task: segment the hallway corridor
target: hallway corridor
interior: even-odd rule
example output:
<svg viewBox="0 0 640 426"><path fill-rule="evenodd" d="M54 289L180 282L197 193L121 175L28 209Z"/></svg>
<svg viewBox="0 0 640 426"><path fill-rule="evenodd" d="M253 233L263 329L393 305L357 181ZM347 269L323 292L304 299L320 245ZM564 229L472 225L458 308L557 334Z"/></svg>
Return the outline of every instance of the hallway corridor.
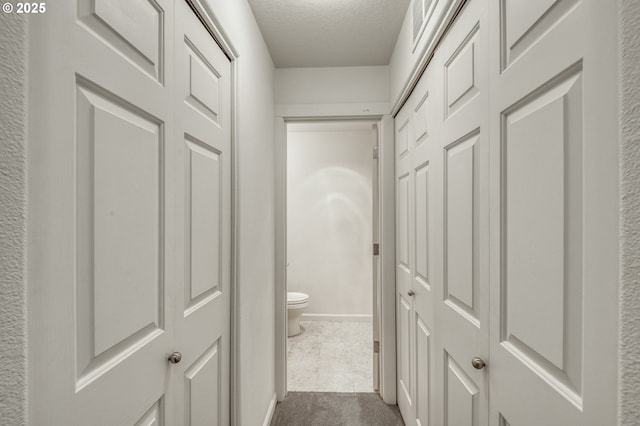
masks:
<svg viewBox="0 0 640 426"><path fill-rule="evenodd" d="M376 393L347 393L311 392L290 392L286 399L276 407L271 426L405 426L397 406L391 406L384 403Z"/></svg>
<svg viewBox="0 0 640 426"><path fill-rule="evenodd" d="M0 16L0 360L0 426L426 426L640 426L640 0L36 0L3 0Z"/></svg>

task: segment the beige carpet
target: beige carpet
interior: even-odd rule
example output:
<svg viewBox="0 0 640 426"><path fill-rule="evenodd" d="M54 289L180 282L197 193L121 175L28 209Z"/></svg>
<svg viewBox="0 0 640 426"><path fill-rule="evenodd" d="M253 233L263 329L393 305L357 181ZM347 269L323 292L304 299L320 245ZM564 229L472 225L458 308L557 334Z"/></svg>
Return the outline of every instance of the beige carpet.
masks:
<svg viewBox="0 0 640 426"><path fill-rule="evenodd" d="M387 405L376 393L293 392L289 392L287 398L276 407L271 426L405 426L397 406Z"/></svg>

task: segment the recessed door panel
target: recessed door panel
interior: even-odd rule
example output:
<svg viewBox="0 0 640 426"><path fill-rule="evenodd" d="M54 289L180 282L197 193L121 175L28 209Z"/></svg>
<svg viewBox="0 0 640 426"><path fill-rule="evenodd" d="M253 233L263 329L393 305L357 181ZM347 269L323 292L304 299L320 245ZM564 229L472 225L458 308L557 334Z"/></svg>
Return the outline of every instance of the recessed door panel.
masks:
<svg viewBox="0 0 640 426"><path fill-rule="evenodd" d="M541 0L537 1L517 0L501 0L500 4L501 12L502 44L501 48L502 64L503 70L525 53L553 27L566 17L578 4L580 0Z"/></svg>
<svg viewBox="0 0 640 426"><path fill-rule="evenodd" d="M164 49L162 41L164 36L165 13L157 2L153 0L129 0L125 2L116 2L109 0L78 0L78 16L85 26L103 41L123 55L133 64L162 83L164 76Z"/></svg>
<svg viewBox="0 0 640 426"><path fill-rule="evenodd" d="M429 164L427 163L416 170L415 185L415 193L414 197L415 201L415 233L414 237L415 247L415 278L416 282L427 290L430 290L429 277L428 271L429 265L428 251L429 233L429 211L428 213L429 205L428 181L429 175Z"/></svg>
<svg viewBox="0 0 640 426"><path fill-rule="evenodd" d="M398 258L400 266L409 270L410 266L409 257L409 197L409 176L407 175L399 178L398 189L398 231Z"/></svg>
<svg viewBox="0 0 640 426"><path fill-rule="evenodd" d="M187 314L223 290L220 285L221 223L221 182L220 153L203 143L192 138L188 138L185 145L187 162L186 166L187 180L186 196L188 209L185 220L186 231L189 242L187 246L187 259L188 271L185 297Z"/></svg>
<svg viewBox="0 0 640 426"><path fill-rule="evenodd" d="M84 79L79 79L77 89L77 158L78 236L77 271L79 279L76 298L77 362L78 386L82 387L99 375L96 369L102 372L115 364L124 351L133 351L162 330L164 318L163 299L162 249L163 241L162 205L163 189L163 137L162 123L136 107Z"/></svg>
<svg viewBox="0 0 640 426"><path fill-rule="evenodd" d="M185 371L185 425L192 426L200 426L221 425L220 416L220 403L221 379L219 350L219 340L211 347L190 367Z"/></svg>
<svg viewBox="0 0 640 426"><path fill-rule="evenodd" d="M446 148L445 167L445 234L446 260L445 297L447 302L453 307L475 322L477 318L475 307L477 295L477 282L475 269L477 265L477 216L478 184L475 176L478 172L475 145L479 138L479 134L476 132L451 145Z"/></svg>
<svg viewBox="0 0 640 426"><path fill-rule="evenodd" d="M430 354L431 346L430 342L431 332L427 325L420 316L416 313L415 317L416 323L414 328L415 332L415 343L416 372L415 370L416 383L415 404L417 425L426 426L430 424L430 405L431 375L430 366L431 358Z"/></svg>
<svg viewBox="0 0 640 426"><path fill-rule="evenodd" d="M431 102L429 98L429 94L430 93L426 92L415 107L413 121L414 119L414 137L417 144L420 144L427 140L429 136L428 126L429 114L428 110Z"/></svg>
<svg viewBox="0 0 640 426"><path fill-rule="evenodd" d="M479 25L476 25L457 48L444 65L445 71L445 99L446 103L445 116L449 116L461 107L478 93L477 80L477 72L476 58L478 54L476 44L476 35L479 29Z"/></svg>
<svg viewBox="0 0 640 426"><path fill-rule="evenodd" d="M398 127L396 134L396 143L395 141L396 148L396 152L399 157L403 157L408 152L409 146L409 126L408 128L409 121L405 121L402 125Z"/></svg>
<svg viewBox="0 0 640 426"><path fill-rule="evenodd" d="M398 342L400 350L398 352L398 381L400 385L398 392L402 392L410 405L413 398L411 383L412 372L411 369L411 332L412 310L411 303L402 296L400 296L398 310L399 308Z"/></svg>
<svg viewBox="0 0 640 426"><path fill-rule="evenodd" d="M511 426L509 422L505 419L502 414L499 414L499 426Z"/></svg>
<svg viewBox="0 0 640 426"><path fill-rule="evenodd" d="M162 398L152 405L152 406L142 417L139 421L135 423L135 426L164 426L164 398Z"/></svg>
<svg viewBox="0 0 640 426"><path fill-rule="evenodd" d="M573 69L567 75L551 82L533 93L504 114L503 167L505 193L503 202L505 249L503 262L505 269L503 292L504 344L520 354L521 360L549 379L561 385L564 394L570 388L573 400L580 400L582 361L582 318L583 288L582 235L583 231L582 142L582 81L580 69Z"/></svg>
<svg viewBox="0 0 640 426"><path fill-rule="evenodd" d="M211 120L217 123L220 109L220 95L219 84L220 74L198 49L190 39L186 38L185 42L188 55L188 70L189 70L186 99L186 102L199 112Z"/></svg>
<svg viewBox="0 0 640 426"><path fill-rule="evenodd" d="M445 354L445 389L444 393L445 401L445 416L446 420L445 425L450 426L474 426L479 424L479 408L478 404L479 394L479 388L456 361L449 354Z"/></svg>

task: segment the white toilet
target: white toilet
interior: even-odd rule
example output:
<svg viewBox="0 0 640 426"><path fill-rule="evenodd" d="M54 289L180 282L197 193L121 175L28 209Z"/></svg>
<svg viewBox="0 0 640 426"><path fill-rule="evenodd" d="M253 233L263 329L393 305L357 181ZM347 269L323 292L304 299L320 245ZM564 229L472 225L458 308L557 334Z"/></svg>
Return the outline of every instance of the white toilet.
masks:
<svg viewBox="0 0 640 426"><path fill-rule="evenodd" d="M296 336L302 332L299 323L300 317L303 311L309 304L310 297L307 294L298 292L288 292L287 295L288 323L288 337Z"/></svg>

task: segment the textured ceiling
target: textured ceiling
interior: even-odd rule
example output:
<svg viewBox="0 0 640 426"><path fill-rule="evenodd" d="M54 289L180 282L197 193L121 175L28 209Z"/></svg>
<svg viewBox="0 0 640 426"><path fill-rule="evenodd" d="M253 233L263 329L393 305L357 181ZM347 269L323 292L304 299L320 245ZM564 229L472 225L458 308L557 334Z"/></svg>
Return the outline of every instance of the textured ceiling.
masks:
<svg viewBox="0 0 640 426"><path fill-rule="evenodd" d="M322 67L384 65L388 64L410 0L248 0L277 68L304 67Z"/></svg>

